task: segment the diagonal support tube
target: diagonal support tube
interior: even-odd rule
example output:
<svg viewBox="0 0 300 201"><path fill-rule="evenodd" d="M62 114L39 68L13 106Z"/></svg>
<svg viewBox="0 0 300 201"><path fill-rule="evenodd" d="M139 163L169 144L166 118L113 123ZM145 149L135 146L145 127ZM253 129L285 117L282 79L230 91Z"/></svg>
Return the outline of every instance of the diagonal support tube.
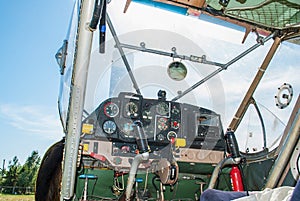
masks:
<svg viewBox="0 0 300 201"><path fill-rule="evenodd" d="M275 53L279 46L281 42L281 38L277 37L275 37L273 44L270 49L263 62L249 88L246 94L237 111L229 126L230 129L234 131L236 130L242 119L247 110L253 95L256 89L266 70Z"/></svg>
<svg viewBox="0 0 300 201"><path fill-rule="evenodd" d="M126 68L131 80L133 84L133 86L138 94L141 94L140 90L138 86L134 76L130 67L130 65L126 57L122 47L115 30L110 18L108 14L107 13L106 19L107 17L107 23L110 29L112 36L113 34L114 41L115 39L117 49L118 49L124 64Z"/></svg>
<svg viewBox="0 0 300 201"><path fill-rule="evenodd" d="M225 70L231 65L248 54L254 50L259 47L274 36L274 34L272 34L267 37L263 39L262 43L257 43L251 47L234 58L225 64L224 64L219 68L195 84L171 100L174 101L175 101L179 99L199 86L222 71ZM208 62L204 62L203 63L212 65L216 65L215 64Z"/></svg>

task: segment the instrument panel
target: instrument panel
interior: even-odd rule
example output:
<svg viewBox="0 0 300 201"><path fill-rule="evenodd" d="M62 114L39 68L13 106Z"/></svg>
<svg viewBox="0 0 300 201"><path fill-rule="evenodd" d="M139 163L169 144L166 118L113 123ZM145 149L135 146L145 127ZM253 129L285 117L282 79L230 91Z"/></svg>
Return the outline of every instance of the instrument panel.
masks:
<svg viewBox="0 0 300 201"><path fill-rule="evenodd" d="M137 152L137 143L136 145L137 134L134 125L134 121L140 121L151 151L149 156L153 158L159 157L170 150L170 146L175 147L178 151L177 155L178 159L186 157L188 161L189 155L180 155L180 149L195 156L200 156L197 150L215 151L221 156L225 149L223 132L219 115L212 111L204 108L200 108L194 105L169 101L160 98L156 99L150 99L144 98L140 95L132 93L122 92L119 96L110 98L102 102L95 111L86 118L83 123L93 125L93 130L90 134L83 134L82 141L86 143L97 144L96 148L87 148L86 151L97 153L105 152L112 157L118 156L123 157L133 157ZM107 149L101 151L100 144L111 146Z"/></svg>
<svg viewBox="0 0 300 201"><path fill-rule="evenodd" d="M85 119L84 123L95 122L94 124L95 129L93 135L86 135L86 138L91 138L100 140L104 138L108 139L109 141L124 142L134 142L136 138L136 135L133 128L134 121L139 120L142 122L144 131L147 137L149 144L155 143L159 145L168 144L175 139L182 139L186 142L186 146L191 146L195 148L206 148L202 146L213 141L217 147L211 147L209 148L223 150L224 147L218 142L224 138L219 115L210 110L187 104L157 99L146 99L139 95L131 93L121 93L118 97L111 98L104 101L90 116Z"/></svg>
<svg viewBox="0 0 300 201"><path fill-rule="evenodd" d="M134 121L139 120L142 122L143 128L149 142L168 143L174 138L182 137L181 120L181 106L179 103L167 101L151 99L145 99L137 94L121 93L118 97L109 99L105 101L96 109L95 114L90 116L92 118L98 123L97 128L94 134L94 137L99 139L104 137L112 140L130 142L135 141L136 135L133 128ZM89 118L85 121L89 121Z"/></svg>

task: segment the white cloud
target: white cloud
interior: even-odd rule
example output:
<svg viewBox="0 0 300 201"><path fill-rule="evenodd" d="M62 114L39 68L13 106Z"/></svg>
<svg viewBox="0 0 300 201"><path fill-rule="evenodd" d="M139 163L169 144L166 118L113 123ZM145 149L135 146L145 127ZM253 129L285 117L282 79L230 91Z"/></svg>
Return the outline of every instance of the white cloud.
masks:
<svg viewBox="0 0 300 201"><path fill-rule="evenodd" d="M49 139L57 139L61 138L63 134L61 124L57 114L56 116L57 110L41 106L32 105L28 105L24 106L25 105L2 104L0 107L0 116L3 120L4 123L9 124L15 128L26 132L31 134L29 135L37 135L42 136Z"/></svg>

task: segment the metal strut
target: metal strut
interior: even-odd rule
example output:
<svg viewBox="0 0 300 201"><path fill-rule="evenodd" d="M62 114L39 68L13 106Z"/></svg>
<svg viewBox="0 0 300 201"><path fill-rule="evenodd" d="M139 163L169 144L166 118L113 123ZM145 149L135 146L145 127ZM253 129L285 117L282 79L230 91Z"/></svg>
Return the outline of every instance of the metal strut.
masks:
<svg viewBox="0 0 300 201"><path fill-rule="evenodd" d="M248 108L250 102L254 93L268 66L281 42L281 38L277 37L275 37L274 41L271 47L262 64L257 73L248 90L236 113L229 126L230 129L235 131L240 123L242 119Z"/></svg>
<svg viewBox="0 0 300 201"><path fill-rule="evenodd" d="M141 93L138 86L134 76L131 69L130 65L126 57L122 47L115 30L108 14L107 12L107 23L115 41L116 42L116 46L119 51L120 54L125 66L127 70L131 80L133 84L133 86L138 94L142 94Z"/></svg>
<svg viewBox="0 0 300 201"><path fill-rule="evenodd" d="M231 65L254 50L270 39L274 36L274 34L270 34L270 35L263 39L263 43L257 43L251 47L234 58L225 64L221 65L221 67L216 70L192 86L171 100L174 101L175 101L182 97L196 88L205 82L219 73L224 70L225 70Z"/></svg>

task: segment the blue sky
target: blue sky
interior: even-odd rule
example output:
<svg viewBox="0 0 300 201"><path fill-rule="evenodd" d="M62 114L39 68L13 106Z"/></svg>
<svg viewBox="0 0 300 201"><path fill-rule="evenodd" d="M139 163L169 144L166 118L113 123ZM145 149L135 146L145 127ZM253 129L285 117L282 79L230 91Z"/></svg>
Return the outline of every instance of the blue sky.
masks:
<svg viewBox="0 0 300 201"><path fill-rule="evenodd" d="M73 4L73 0L54 0L48 1L31 0L27 1L0 1L0 19L1 33L0 42L1 46L0 51L0 57L1 61L0 74L1 83L0 88L0 122L1 136L0 161L1 167L4 158L7 164L16 155L22 164L33 150L37 150L41 156L50 145L62 137L61 125L59 121L57 106L57 99L59 88L59 70L54 57L56 52L61 45L66 35L69 21Z"/></svg>

